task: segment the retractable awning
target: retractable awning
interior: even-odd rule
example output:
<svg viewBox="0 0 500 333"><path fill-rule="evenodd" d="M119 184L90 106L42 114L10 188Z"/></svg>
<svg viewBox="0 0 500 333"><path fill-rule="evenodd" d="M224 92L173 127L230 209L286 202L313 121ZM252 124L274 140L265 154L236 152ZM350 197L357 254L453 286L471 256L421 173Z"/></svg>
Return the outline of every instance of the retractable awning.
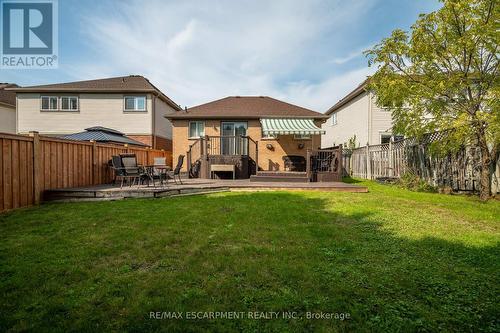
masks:
<svg viewBox="0 0 500 333"><path fill-rule="evenodd" d="M284 135L297 134L306 135L325 134L325 131L315 125L312 119L286 118L265 118L260 120L262 125L263 135Z"/></svg>

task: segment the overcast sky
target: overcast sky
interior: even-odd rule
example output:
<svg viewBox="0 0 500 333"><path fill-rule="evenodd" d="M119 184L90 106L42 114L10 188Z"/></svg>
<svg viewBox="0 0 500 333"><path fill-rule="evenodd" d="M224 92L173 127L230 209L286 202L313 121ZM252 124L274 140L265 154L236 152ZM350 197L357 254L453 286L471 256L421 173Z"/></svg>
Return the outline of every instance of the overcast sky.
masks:
<svg viewBox="0 0 500 333"><path fill-rule="evenodd" d="M362 52L389 35L394 28L408 29L420 14L438 9L439 3L433 0L314 0L190 1L163 1L59 0L59 70L0 70L0 82L13 82L23 86L137 74L145 76L178 104L192 106L230 95L268 95L323 112L372 73Z"/></svg>

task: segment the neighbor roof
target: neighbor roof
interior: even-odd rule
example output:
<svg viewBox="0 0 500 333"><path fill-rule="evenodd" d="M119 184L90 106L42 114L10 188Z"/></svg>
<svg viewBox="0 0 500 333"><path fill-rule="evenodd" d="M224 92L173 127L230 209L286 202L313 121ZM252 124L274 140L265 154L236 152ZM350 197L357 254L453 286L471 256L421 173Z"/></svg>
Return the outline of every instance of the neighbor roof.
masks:
<svg viewBox="0 0 500 333"><path fill-rule="evenodd" d="M165 116L170 119L249 119L272 118L327 118L326 116L318 112L269 97L265 96L231 96L190 108L184 111Z"/></svg>
<svg viewBox="0 0 500 333"><path fill-rule="evenodd" d="M136 93L152 93L158 96L158 97L177 110L181 110L180 106L174 102L156 87L145 77L138 75L132 75L128 76L116 77L111 78L91 80L53 84L14 88L8 89L17 92L113 92Z"/></svg>
<svg viewBox="0 0 500 333"><path fill-rule="evenodd" d="M123 133L116 130L99 126L87 128L86 127L85 132L81 132L67 135L60 137L64 139L83 141L91 141L112 143L123 144L127 144L139 146L148 146L141 142L132 139L127 137Z"/></svg>
<svg viewBox="0 0 500 333"><path fill-rule="evenodd" d="M19 87L15 84L7 83L0 83L0 104L4 104L7 105L14 107L16 106L16 93L12 91L8 90L5 90L5 88L10 88Z"/></svg>
<svg viewBox="0 0 500 333"><path fill-rule="evenodd" d="M361 84L348 94L344 97L338 101L338 102L325 112L326 116L336 111L343 106L361 94L366 91L366 87L368 83L369 79L368 77L366 80L361 83Z"/></svg>

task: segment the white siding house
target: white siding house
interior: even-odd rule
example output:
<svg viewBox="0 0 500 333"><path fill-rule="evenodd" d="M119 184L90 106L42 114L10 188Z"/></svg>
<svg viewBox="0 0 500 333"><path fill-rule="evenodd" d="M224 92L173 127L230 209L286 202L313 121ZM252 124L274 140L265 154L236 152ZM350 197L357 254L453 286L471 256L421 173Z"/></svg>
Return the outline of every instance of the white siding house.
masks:
<svg viewBox="0 0 500 333"><path fill-rule="evenodd" d="M41 134L59 136L81 132L88 128L99 126L117 130L129 137L154 148L172 150L172 125L164 116L182 109L155 87L145 78L141 76L128 76L114 78L19 88L12 89L17 93L17 133L26 134L34 130Z"/></svg>
<svg viewBox="0 0 500 333"><path fill-rule="evenodd" d="M327 132L322 137L322 147L325 148L347 143L352 137L356 136L356 146L362 146L368 144L373 145L387 142L393 136L392 129L392 119L390 111L376 105L376 98L371 92L366 89L367 81L365 81L328 110L325 114L330 115L329 120L321 127Z"/></svg>

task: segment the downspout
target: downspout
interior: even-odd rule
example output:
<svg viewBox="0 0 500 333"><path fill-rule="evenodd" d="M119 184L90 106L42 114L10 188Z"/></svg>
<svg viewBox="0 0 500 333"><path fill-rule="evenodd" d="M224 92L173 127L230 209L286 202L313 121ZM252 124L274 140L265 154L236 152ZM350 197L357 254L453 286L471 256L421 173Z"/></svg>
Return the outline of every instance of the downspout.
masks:
<svg viewBox="0 0 500 333"><path fill-rule="evenodd" d="M156 149L156 139L155 124L155 120L156 114L155 116L156 110L155 111L156 99L156 95L152 94L153 99L152 100L152 148L155 149Z"/></svg>

